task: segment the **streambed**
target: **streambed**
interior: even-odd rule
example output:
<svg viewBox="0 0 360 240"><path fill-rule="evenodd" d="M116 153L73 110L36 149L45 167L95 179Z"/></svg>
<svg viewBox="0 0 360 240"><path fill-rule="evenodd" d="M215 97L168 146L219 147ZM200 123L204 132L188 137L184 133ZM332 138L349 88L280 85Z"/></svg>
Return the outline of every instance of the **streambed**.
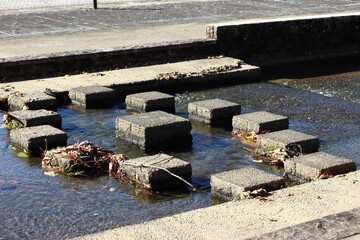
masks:
<svg viewBox="0 0 360 240"><path fill-rule="evenodd" d="M192 193L172 193L150 194L145 191L136 190L127 184L119 182L108 176L93 178L76 178L60 174L56 176L45 175L41 168L41 160L34 158L18 158L9 141L8 130L1 128L0 133L0 146L2 153L0 161L0 239L26 238L31 239L64 239L108 229L141 222L216 204L208 192ZM186 118L188 102L214 98L220 98L241 104L243 113L264 110L290 117L290 129L318 136L321 141L320 150L354 160L360 166L359 152L360 146L360 138L359 134L360 116L359 91L353 87L348 87L356 96L352 99L346 98L351 94L345 94L344 100L310 92L298 88L306 88L300 83L290 88L290 81L281 82L287 86L269 83L259 83L238 85L176 94L176 113ZM201 190L209 189L209 179L211 174L251 165L269 171L275 170L265 165L254 163L252 158L237 139L233 139L229 129L214 128L193 121L193 145L191 150L184 152L168 152L176 157L191 162L193 169L193 184ZM115 117L129 114L122 104L109 109L81 111L70 108L61 108L57 110L63 119L63 129L69 134L68 145L87 139L95 144L112 150L116 153L122 153L129 157L137 157L147 155L134 146L115 138ZM349 84L358 84L360 80L360 72L355 72ZM341 80L344 75L338 75L334 77ZM326 76L330 81L334 76ZM275 171L277 175L282 171ZM316 89L315 85L310 90Z"/></svg>

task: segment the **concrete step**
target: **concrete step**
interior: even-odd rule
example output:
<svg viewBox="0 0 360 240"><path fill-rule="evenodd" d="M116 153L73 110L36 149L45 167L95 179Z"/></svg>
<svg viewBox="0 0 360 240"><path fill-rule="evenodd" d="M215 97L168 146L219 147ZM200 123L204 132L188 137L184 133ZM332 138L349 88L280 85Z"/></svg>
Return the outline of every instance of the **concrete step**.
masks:
<svg viewBox="0 0 360 240"><path fill-rule="evenodd" d="M214 57L195 60L133 68L91 73L85 73L76 75L14 82L4 83L0 83L0 97L4 98L17 91L22 93L31 94L35 92L50 92L55 95L67 95L70 90L75 88L98 85L114 89L118 97L123 97L131 93L160 89L166 89L193 86L197 85L204 86L209 86L209 84L224 84L232 82L240 83L246 81L258 81L261 71L259 67L248 65L237 59L225 57Z"/></svg>

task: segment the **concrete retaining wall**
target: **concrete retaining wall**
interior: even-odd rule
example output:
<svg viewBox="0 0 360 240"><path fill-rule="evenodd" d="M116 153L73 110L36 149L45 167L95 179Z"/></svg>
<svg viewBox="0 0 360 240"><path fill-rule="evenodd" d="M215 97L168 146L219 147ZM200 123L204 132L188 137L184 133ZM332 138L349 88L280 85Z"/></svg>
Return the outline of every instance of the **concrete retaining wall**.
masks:
<svg viewBox="0 0 360 240"><path fill-rule="evenodd" d="M206 29L208 39L217 39L218 49L221 54L242 59L248 63L263 66L272 66L276 65L303 62L311 60L319 60L331 58L360 56L360 12L354 12L356 13L291 17L264 19L243 20L235 22L208 25Z"/></svg>
<svg viewBox="0 0 360 240"><path fill-rule="evenodd" d="M149 62L166 61L170 62L181 59L185 59L198 58L203 56L216 55L216 44L214 40L196 40L169 42L129 47L127 48L102 49L91 51L86 51L66 52L57 54L39 55L26 57L22 58L0 59L0 79L10 80L22 77L28 78L33 77L51 76L76 72L90 71L97 70L97 71L126 66L146 64Z"/></svg>

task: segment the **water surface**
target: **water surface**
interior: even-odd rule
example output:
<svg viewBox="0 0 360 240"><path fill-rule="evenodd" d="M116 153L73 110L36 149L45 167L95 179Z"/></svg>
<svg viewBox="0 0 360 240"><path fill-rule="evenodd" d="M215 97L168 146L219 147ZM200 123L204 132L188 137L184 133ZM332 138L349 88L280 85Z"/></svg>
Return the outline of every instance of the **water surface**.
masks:
<svg viewBox="0 0 360 240"><path fill-rule="evenodd" d="M189 192L153 194L134 188L126 183L119 182L108 176L89 178L76 178L60 174L54 177L45 175L41 168L40 160L35 158L19 158L9 141L8 129L0 129L0 147L2 151L0 162L0 239L63 239L158 218L198 208L210 206L214 202L208 192L194 193ZM289 116L291 129L320 137L321 143L320 150L352 159L360 166L359 152L360 146L359 128L360 122L360 108L358 90L353 87L349 87L355 97L350 101L330 97L295 88L269 83L255 83L176 94L176 110L180 116L187 117L187 103L194 101L215 98L220 98L241 104L243 113L263 110ZM193 142L192 149L188 151L168 153L191 163L193 168L193 183L202 190L208 189L210 175L222 171L249 166L272 171L268 166L255 163L242 144L231 136L230 129L213 128L204 124L193 122ZM63 128L69 136L68 145L88 139L95 144L132 157L146 156L146 154L135 146L117 139L115 135L115 117L130 114L120 104L110 109L102 110L80 111L69 108L62 108L57 111L63 118ZM354 77L350 84L359 84L359 77ZM315 85L309 89L316 89ZM342 75L337 79L342 79Z"/></svg>

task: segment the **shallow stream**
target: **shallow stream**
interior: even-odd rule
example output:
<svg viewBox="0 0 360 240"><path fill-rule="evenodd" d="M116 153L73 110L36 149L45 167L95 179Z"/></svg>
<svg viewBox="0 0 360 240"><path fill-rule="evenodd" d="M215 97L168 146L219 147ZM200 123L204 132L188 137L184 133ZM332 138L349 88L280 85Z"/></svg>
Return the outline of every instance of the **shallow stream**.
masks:
<svg viewBox="0 0 360 240"><path fill-rule="evenodd" d="M0 146L2 154L0 161L0 239L63 239L149 220L208 206L218 203L217 199L212 199L207 191L197 193L172 193L152 194L119 182L108 176L93 178L76 178L60 174L55 176L44 175L39 158L19 158L9 141L8 129L0 128ZM275 82L280 84L266 83L245 84L176 94L176 113L187 118L187 104L193 101L216 98L232 101L242 105L242 113L264 110L290 117L290 129L318 136L322 142L320 150L354 160L360 166L359 150L360 146L359 126L360 122L360 71L346 74L290 81L282 79ZM170 154L190 162L193 168L193 182L200 190L208 190L210 174L251 165L269 171L275 170L265 165L254 163L252 158L237 139L232 138L230 129L213 128L203 124L192 122L193 145L191 150L184 152L170 152ZM69 136L68 145L88 139L95 144L112 150L116 153L123 153L130 158L147 155L136 147L115 138L115 117L130 114L121 103L110 109L80 111L70 108L61 108L57 110L63 119L63 128ZM281 175L281 170L274 173ZM317 93L334 96L329 97ZM316 92L305 91L300 88Z"/></svg>

